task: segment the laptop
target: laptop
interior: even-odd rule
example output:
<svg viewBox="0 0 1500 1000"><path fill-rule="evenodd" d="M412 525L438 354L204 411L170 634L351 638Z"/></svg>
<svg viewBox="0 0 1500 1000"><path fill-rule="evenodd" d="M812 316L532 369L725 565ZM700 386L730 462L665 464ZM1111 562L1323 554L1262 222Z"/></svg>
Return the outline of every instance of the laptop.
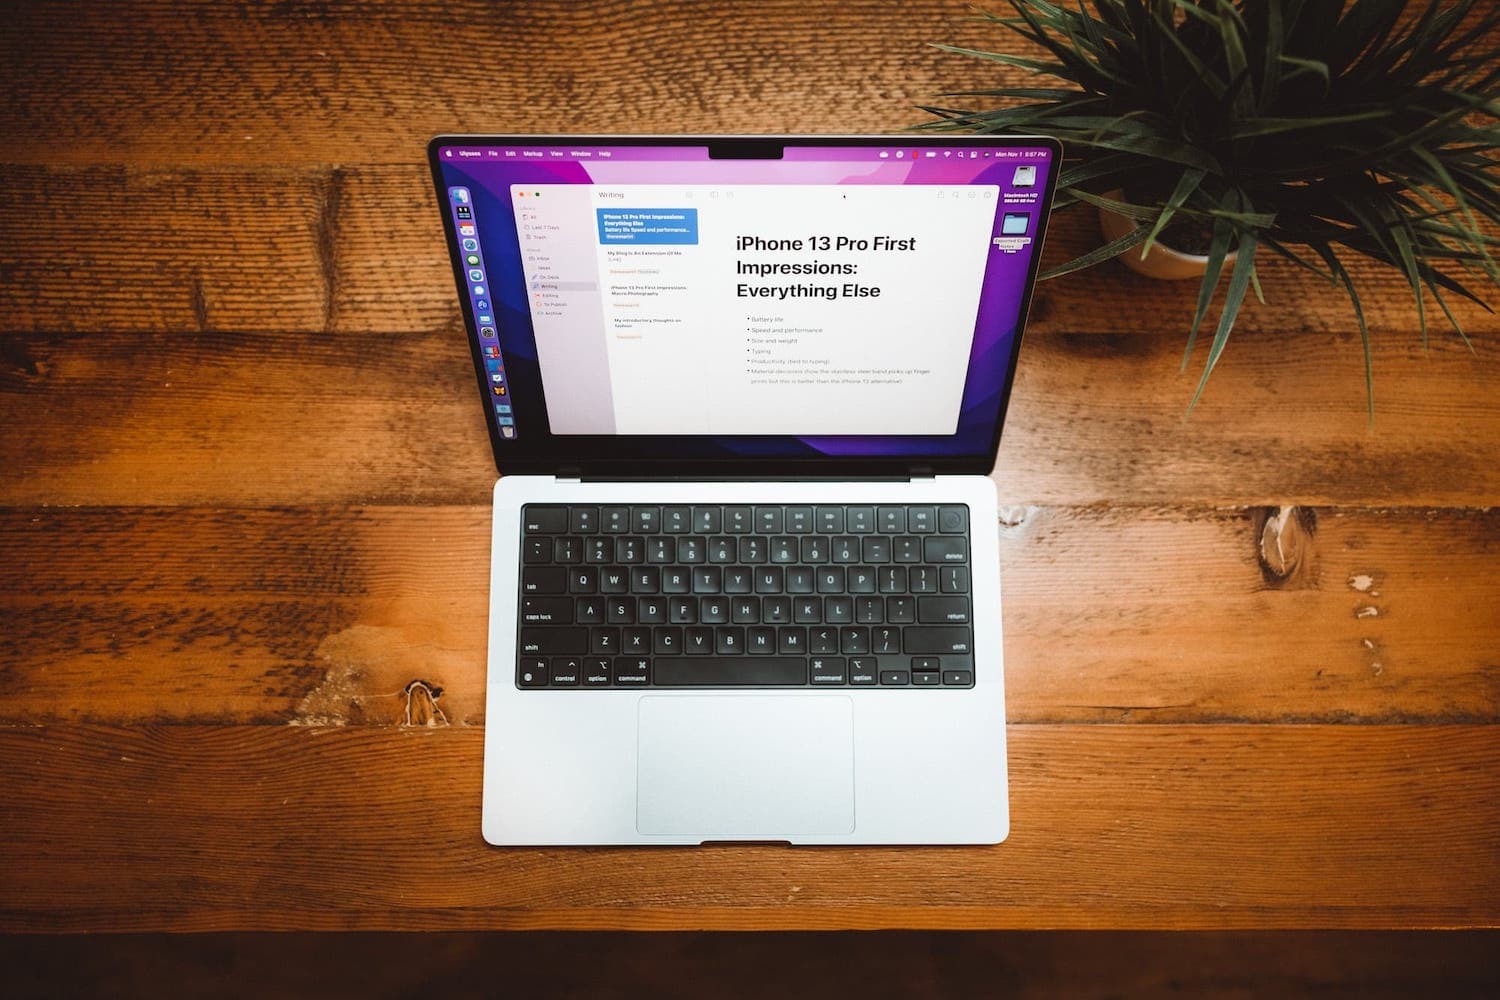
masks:
<svg viewBox="0 0 1500 1000"><path fill-rule="evenodd" d="M495 459L482 832L491 845L808 844L990 844L1009 832L998 528L992 472L1061 153L1052 139L945 136L494 136L438 136L428 151Z"/></svg>

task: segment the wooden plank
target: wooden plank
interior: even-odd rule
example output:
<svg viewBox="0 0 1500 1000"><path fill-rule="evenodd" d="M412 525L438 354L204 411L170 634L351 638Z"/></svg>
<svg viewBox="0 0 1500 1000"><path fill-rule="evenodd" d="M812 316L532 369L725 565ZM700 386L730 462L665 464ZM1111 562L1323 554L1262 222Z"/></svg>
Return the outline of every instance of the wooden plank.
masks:
<svg viewBox="0 0 1500 1000"><path fill-rule="evenodd" d="M7 31L0 38L0 88L12 97L0 107L0 133L9 136L7 158L17 162L283 165L295 163L404 162L437 132L767 132L890 131L929 118L915 107L944 91L993 85L1021 74L931 49L931 42L983 43L1001 36L966 23L968 8L954 1L806 0L719 4L660 1L582 5L562 0L497 5L479 0L348 5L287 3L246 8L149 2L132 3L128 18L113 4L23 5L7 14Z"/></svg>
<svg viewBox="0 0 1500 1000"><path fill-rule="evenodd" d="M0 818L0 871L5 872L0 928L14 931L284 929L626 928L631 929L1012 928L1493 927L1500 918L1500 746L1494 727L1137 726L1014 726L1010 732L1013 830L1000 847L830 850L780 848L491 850L479 839L481 733L478 729L313 731L282 727L179 727L124 729L67 726L0 730L0 764L9 777L9 806Z"/></svg>
<svg viewBox="0 0 1500 1000"><path fill-rule="evenodd" d="M1500 511L1299 511L1282 518L1269 511L1018 508L1005 511L1002 545L1008 710L1012 722L1217 721L1497 722L1500 716L1500 582L1492 571L1500 533ZM477 725L483 722L489 512L487 507L283 510L57 510L0 512L0 726L62 722L347 725Z"/></svg>
<svg viewBox="0 0 1500 1000"><path fill-rule="evenodd" d="M250 506L323 503L485 503L495 475L463 332L456 322L434 331L396 336L201 333L194 335L88 333L16 335L0 341L1 504L182 504ZM1021 504L1243 505L1276 503L1486 506L1500 493L1500 334L1476 337L1477 357L1450 341L1436 341L1427 355L1409 337L1384 337L1376 341L1378 412L1374 430L1366 419L1357 337L1282 332L1246 338L1226 354L1200 407L1184 420L1196 375L1179 372L1180 342L1176 337L1036 336L1024 346L995 478L1003 502Z"/></svg>
<svg viewBox="0 0 1500 1000"><path fill-rule="evenodd" d="M453 280L420 143L408 149L398 165L330 168L174 169L157 168L0 166L0 182L13 196L0 206L0 245L7 248L0 290L0 314L5 332L170 332L179 334L321 332L376 340L461 326ZM1182 349L1196 302L1196 282L1153 282L1113 263L1040 285L1028 330L1034 334L1144 334ZM1259 265L1268 304L1248 303L1237 321L1233 357L1247 339L1286 332L1348 336L1358 331L1348 299L1313 273L1268 258ZM1397 272L1362 258L1348 261L1371 331L1398 347L1418 343L1415 301ZM1050 267L1101 243L1092 210L1072 209L1057 215L1043 260ZM1455 301L1454 313L1472 334L1500 333L1500 318L1464 301ZM67 205L70 214L90 221L59 240L55 217L35 205ZM1340 367L1362 373L1360 354L1353 348ZM1453 337L1439 316L1431 335L1440 344Z"/></svg>
<svg viewBox="0 0 1500 1000"><path fill-rule="evenodd" d="M1313 995L1391 1000L1427 995L1452 1000L1491 1000L1500 990L1493 932L1312 931L1306 932L940 932L660 932L648 935L582 931L489 933L457 932L248 933L0 936L0 953L11 998L88 995L155 996L167 981L180 996L219 995L231 982L234 995L320 1000L329 996L401 1000L421 993L472 991L475 983L503 984L506 995L546 997L618 996L621 984L654 1000L701 1000L710 982L715 1000L757 1000L769 996L974 997L995 995L998 982L1027 1000L1083 1000L1180 995L1207 998Z"/></svg>

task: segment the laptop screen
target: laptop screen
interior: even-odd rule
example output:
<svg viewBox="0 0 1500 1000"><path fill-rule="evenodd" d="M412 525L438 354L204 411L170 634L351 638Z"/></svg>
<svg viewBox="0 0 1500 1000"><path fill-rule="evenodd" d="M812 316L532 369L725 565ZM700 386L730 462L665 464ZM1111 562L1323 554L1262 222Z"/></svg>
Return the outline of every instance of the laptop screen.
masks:
<svg viewBox="0 0 1500 1000"><path fill-rule="evenodd" d="M693 464L846 460L988 470L995 450L1058 154L1047 141L890 137L849 139L438 138L430 150L501 468L512 471L652 460Z"/></svg>

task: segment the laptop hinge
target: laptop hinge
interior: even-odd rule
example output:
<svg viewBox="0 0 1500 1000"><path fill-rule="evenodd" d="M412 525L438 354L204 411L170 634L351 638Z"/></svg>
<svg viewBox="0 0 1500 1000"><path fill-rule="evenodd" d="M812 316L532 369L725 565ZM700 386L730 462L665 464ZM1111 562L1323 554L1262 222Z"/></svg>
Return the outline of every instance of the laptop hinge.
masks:
<svg viewBox="0 0 1500 1000"><path fill-rule="evenodd" d="M555 477L559 482L576 483L582 480L581 470L575 467L564 467L557 471Z"/></svg>
<svg viewBox="0 0 1500 1000"><path fill-rule="evenodd" d="M931 479L935 478L934 470L928 466L913 466L910 471L910 478L914 480L919 479Z"/></svg>

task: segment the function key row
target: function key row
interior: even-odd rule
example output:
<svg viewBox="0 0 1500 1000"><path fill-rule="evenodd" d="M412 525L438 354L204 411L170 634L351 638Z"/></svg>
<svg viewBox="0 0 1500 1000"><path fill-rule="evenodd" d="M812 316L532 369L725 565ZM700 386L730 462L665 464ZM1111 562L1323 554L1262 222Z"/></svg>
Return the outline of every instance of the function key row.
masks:
<svg viewBox="0 0 1500 1000"><path fill-rule="evenodd" d="M526 534L631 534L642 535L665 534L792 534L964 534L968 528L968 507L963 505L865 506L698 505L581 505L573 506L529 504L523 508L523 522Z"/></svg>
<svg viewBox="0 0 1500 1000"><path fill-rule="evenodd" d="M537 533L523 540L522 561L528 565L593 563L654 564L771 564L940 563L964 563L968 561L968 539L962 536L867 535L863 536L782 535L710 536L693 535L642 537L634 535L555 536Z"/></svg>

